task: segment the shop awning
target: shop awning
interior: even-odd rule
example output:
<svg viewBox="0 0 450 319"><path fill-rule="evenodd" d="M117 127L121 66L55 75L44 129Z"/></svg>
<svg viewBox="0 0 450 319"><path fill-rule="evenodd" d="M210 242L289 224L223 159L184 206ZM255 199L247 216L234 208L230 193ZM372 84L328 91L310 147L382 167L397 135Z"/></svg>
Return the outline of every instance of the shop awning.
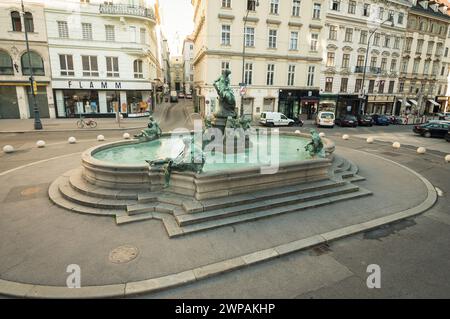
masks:
<svg viewBox="0 0 450 319"><path fill-rule="evenodd" d="M410 102L416 106L418 105L417 101L412 99L409 99Z"/></svg>
<svg viewBox="0 0 450 319"><path fill-rule="evenodd" d="M427 100L434 105L436 106L440 106L440 104L435 101L431 99Z"/></svg>
<svg viewBox="0 0 450 319"><path fill-rule="evenodd" d="M403 103L403 99L398 99L399 102L402 103L402 106L404 102L405 106L411 106L411 104L410 104L405 100Z"/></svg>

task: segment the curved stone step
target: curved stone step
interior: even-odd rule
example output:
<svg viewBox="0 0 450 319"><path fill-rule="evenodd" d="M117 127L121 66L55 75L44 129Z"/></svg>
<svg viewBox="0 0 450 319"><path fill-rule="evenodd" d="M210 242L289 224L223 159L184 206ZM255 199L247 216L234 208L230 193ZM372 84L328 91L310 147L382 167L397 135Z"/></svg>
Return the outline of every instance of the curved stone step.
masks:
<svg viewBox="0 0 450 319"><path fill-rule="evenodd" d="M288 196L284 196L262 200L252 203L205 211L206 212L191 214L185 214L176 216L176 220L180 226L203 222L216 219L221 219L237 215L245 214L257 211L263 211L273 209L271 208L290 206L323 198L344 194L357 192L360 187L347 183L341 186L329 189L325 189L321 190Z"/></svg>
<svg viewBox="0 0 450 319"><path fill-rule="evenodd" d="M241 215L233 216L216 220L211 220L200 223L183 226L181 227L183 234L188 234L212 229L244 222L252 221L272 216L280 215L281 214L297 212L305 209L323 206L329 204L345 200L358 198L370 195L373 193L369 191L361 188L356 192L337 195L306 202L299 204L284 206L250 213Z"/></svg>
<svg viewBox="0 0 450 319"><path fill-rule="evenodd" d="M199 213L205 211L236 206L246 204L267 200L274 198L284 197L292 195L302 194L310 192L342 186L347 183L345 181L323 180L320 181L294 185L274 189L258 191L253 193L229 196L225 197L200 201L191 200L189 201L185 201L182 205L184 209L187 213Z"/></svg>
<svg viewBox="0 0 450 319"><path fill-rule="evenodd" d="M112 209L120 209L125 210L128 205L132 205L137 203L137 200L112 199L95 197L83 194L74 189L70 184L68 178L65 183L59 184L59 190L63 197L68 200L81 205L97 208Z"/></svg>

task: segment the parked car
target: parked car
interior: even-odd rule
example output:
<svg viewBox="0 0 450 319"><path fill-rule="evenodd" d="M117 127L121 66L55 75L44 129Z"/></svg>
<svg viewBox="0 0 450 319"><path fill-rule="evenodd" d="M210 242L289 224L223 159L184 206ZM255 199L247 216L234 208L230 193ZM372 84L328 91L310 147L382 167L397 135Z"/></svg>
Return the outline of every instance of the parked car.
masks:
<svg viewBox="0 0 450 319"><path fill-rule="evenodd" d="M317 116L316 115L315 123L318 127L325 126L333 128L335 123L335 116L333 112L323 111L324 112L319 112Z"/></svg>
<svg viewBox="0 0 450 319"><path fill-rule="evenodd" d="M358 125L358 121L356 117L354 115L348 114L344 114L337 118L336 117L335 124L340 126L342 127L346 126L351 127L355 127Z"/></svg>
<svg viewBox="0 0 450 319"><path fill-rule="evenodd" d="M262 112L260 118L260 124L267 126L291 126L295 123L293 119L291 119L287 118L284 114L277 112Z"/></svg>
<svg viewBox="0 0 450 319"><path fill-rule="evenodd" d="M445 138L445 140L448 142L450 142L450 130L446 133Z"/></svg>
<svg viewBox="0 0 450 319"><path fill-rule="evenodd" d="M298 126L302 127L304 123L300 118L296 117L294 117L293 120L294 120L294 124L292 125L297 126Z"/></svg>
<svg viewBox="0 0 450 319"><path fill-rule="evenodd" d="M179 102L178 101L178 96L176 91L171 91L170 94L170 102L175 103Z"/></svg>
<svg viewBox="0 0 450 319"><path fill-rule="evenodd" d="M439 120L446 120L450 121L450 112L446 112L442 113L439 113L437 114L439 118Z"/></svg>
<svg viewBox="0 0 450 319"><path fill-rule="evenodd" d="M185 94L183 92L179 92L178 94L178 98L185 98Z"/></svg>
<svg viewBox="0 0 450 319"><path fill-rule="evenodd" d="M428 138L431 137L438 137L442 138L446 136L447 135L450 128L450 123L448 122L443 121L439 122L433 122L427 123L420 125L415 125L412 130L416 133Z"/></svg>
<svg viewBox="0 0 450 319"><path fill-rule="evenodd" d="M388 118L390 122L390 124L398 124L397 121L396 117L393 115L386 115Z"/></svg>
<svg viewBox="0 0 450 319"><path fill-rule="evenodd" d="M372 117L373 123L376 125L386 125L386 126L390 124L390 119L385 115L373 114Z"/></svg>
<svg viewBox="0 0 450 319"><path fill-rule="evenodd" d="M192 99L192 94L186 94L185 98L186 96L186 99Z"/></svg>
<svg viewBox="0 0 450 319"><path fill-rule="evenodd" d="M372 126L373 124L372 117L368 115L364 114L365 115L358 115L357 119L359 127L360 126Z"/></svg>

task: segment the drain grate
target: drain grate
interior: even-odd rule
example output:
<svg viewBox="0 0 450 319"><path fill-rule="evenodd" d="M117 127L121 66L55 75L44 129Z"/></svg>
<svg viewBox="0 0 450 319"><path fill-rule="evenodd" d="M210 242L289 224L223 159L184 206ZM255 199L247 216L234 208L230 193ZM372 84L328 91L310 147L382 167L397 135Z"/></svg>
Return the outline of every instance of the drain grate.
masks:
<svg viewBox="0 0 450 319"><path fill-rule="evenodd" d="M109 260L114 263L119 264L125 263L129 262L137 257L139 253L138 249L136 247L129 245L124 245L116 248L111 251L109 255Z"/></svg>
<svg viewBox="0 0 450 319"><path fill-rule="evenodd" d="M325 243L312 247L312 252L317 256L319 256L327 253L331 251L329 244Z"/></svg>

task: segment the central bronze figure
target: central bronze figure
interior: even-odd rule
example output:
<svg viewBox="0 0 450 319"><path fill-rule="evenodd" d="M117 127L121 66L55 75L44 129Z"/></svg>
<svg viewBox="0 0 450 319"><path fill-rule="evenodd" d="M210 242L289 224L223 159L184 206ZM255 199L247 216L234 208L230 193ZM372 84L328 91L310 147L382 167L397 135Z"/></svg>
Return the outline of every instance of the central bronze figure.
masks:
<svg viewBox="0 0 450 319"><path fill-rule="evenodd" d="M216 112L214 113L215 117L224 118L233 117L231 118L236 118L236 114L235 110L236 106L236 102L235 97L233 91L230 86L230 78L231 70L226 69L222 74L213 84L216 90L219 97L219 106Z"/></svg>

